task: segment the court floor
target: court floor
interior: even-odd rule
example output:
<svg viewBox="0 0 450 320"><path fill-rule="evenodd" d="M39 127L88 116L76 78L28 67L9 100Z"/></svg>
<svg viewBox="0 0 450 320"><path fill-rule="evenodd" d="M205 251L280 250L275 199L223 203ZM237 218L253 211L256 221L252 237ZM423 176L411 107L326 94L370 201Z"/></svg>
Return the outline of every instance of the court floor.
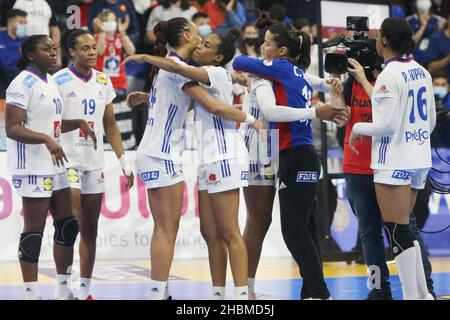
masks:
<svg viewBox="0 0 450 320"><path fill-rule="evenodd" d="M95 268L92 292L97 300L138 300L147 299L148 293L149 261L139 260L133 261L116 260L112 261L98 261ZM296 264L290 259L262 259L257 277L256 288L257 293L265 294L269 299L295 300L299 298L299 290L301 282ZM169 283L170 293L176 300L196 300L209 299L211 286L207 259L197 260L175 260L173 264ZM348 265L344 262L329 262L324 264L324 271L329 289L334 300L360 300L364 299L368 291L367 287L366 266L355 264ZM0 263L0 300L21 299L23 294L18 262ZM433 279L435 283L435 292L440 299L450 299L450 258L432 258L433 272ZM44 299L51 299L53 295L55 276L55 269L51 262L42 262L39 271L39 278L41 293ZM395 266L389 263L391 274L391 285L394 298L401 299L401 289ZM233 291L230 272L228 271L227 298L232 299ZM77 288L77 268L75 263L73 288Z"/></svg>

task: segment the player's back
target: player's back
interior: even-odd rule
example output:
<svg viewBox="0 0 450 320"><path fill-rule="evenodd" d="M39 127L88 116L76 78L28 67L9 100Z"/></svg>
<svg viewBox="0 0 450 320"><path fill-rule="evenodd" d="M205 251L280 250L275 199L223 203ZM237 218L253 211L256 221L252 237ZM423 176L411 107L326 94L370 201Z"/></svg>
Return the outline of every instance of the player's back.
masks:
<svg viewBox="0 0 450 320"><path fill-rule="evenodd" d="M397 103L391 107L397 108L392 114L396 122L394 135L374 139L372 149L378 151L372 154L372 169L414 169L431 167L431 155L430 136L433 128L431 119L435 113L435 103L431 76L427 70L413 60L398 58L386 62L385 68L376 81L373 97L373 121L376 122L385 117L376 106L379 98L395 98Z"/></svg>

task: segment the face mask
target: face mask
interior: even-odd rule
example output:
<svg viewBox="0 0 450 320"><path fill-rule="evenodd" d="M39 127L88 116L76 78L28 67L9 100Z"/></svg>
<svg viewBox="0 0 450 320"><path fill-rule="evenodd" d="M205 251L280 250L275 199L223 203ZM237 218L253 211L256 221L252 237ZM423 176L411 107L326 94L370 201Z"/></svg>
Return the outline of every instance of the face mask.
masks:
<svg viewBox="0 0 450 320"><path fill-rule="evenodd" d="M105 32L111 32L116 31L117 27L117 23L118 22L110 20L112 21L107 21L103 23L103 28Z"/></svg>
<svg viewBox="0 0 450 320"><path fill-rule="evenodd" d="M27 26L25 24L21 24L19 25L18 25L16 30L16 34L18 38L22 38L27 36Z"/></svg>
<svg viewBox="0 0 450 320"><path fill-rule="evenodd" d="M258 45L259 41L259 38L246 38L245 40L244 38L244 43L250 46L254 46Z"/></svg>
<svg viewBox="0 0 450 320"><path fill-rule="evenodd" d="M448 89L445 87L440 86L438 87L434 86L436 87L433 87L434 91L434 94L441 100L445 98L448 93Z"/></svg>
<svg viewBox="0 0 450 320"><path fill-rule="evenodd" d="M428 11L431 7L432 6L431 1L427 0L419 0L417 3L417 7L419 11Z"/></svg>
<svg viewBox="0 0 450 320"><path fill-rule="evenodd" d="M200 26L199 25L198 32L199 30L199 34L202 38L203 37L213 32L212 31L212 30L210 25L208 24L204 24Z"/></svg>

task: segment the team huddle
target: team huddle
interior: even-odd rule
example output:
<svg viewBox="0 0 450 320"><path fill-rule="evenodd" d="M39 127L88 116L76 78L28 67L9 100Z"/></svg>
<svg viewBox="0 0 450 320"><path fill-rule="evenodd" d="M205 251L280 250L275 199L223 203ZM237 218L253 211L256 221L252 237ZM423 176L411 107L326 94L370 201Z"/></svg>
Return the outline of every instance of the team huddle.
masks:
<svg viewBox="0 0 450 320"><path fill-rule="evenodd" d="M151 244L151 277L149 293L151 300L171 299L168 281L181 214L183 195L183 174L182 165L184 124L190 107L194 109L199 164L197 179L199 190L200 230L207 244L212 284L211 299L225 299L227 262L229 258L235 288L234 298L238 300L256 299L255 278L264 239L270 225L275 194L278 189L283 239L299 268L303 281L300 297L306 299L331 299L324 277L320 250L313 212L321 166L313 145L311 122L316 118L344 125L350 116L343 100L341 82L336 79L324 80L308 74L311 40L307 34L283 23L274 23L262 15L257 26L266 30L262 47L263 60L246 56L233 57L239 33L232 29L225 37L213 33L201 39L195 24L184 18L175 18L155 25L156 55L131 55L123 62L148 63L152 65L153 84L150 93L136 92L128 94L127 101L130 108L148 102L148 119L144 135L137 151L136 162L137 173L145 184L154 225ZM76 298L91 301L90 286L95 259L97 229L104 185L103 133L111 145L120 163L129 189L133 186L134 176L124 151L112 107L115 94L109 76L92 68L97 60L96 40L88 31L75 29L67 32L61 40L62 51L73 61L72 65L54 74L49 74L56 62L55 43L47 36L31 36L24 42L18 66L22 71L7 88L6 129L8 140L8 169L15 187L23 202L24 229L20 237L19 254L26 299L41 299L37 281L39 256L47 212L51 212L54 222L54 258L57 269L55 299L74 299L70 281L76 239L80 233L80 285ZM415 199L415 191L423 187L431 162L430 142L422 135L431 134L435 124L435 108L430 74L415 62L403 57L410 53L393 41L411 38L401 25L401 20L389 18L382 25L377 43L378 53L385 58L385 69L378 78L373 95L373 123L356 123L350 138L350 146L358 153L355 143L362 135L373 136L372 164L378 199L398 267L405 299L428 299L419 249L405 223ZM247 87L242 110L233 107L233 82ZM332 102L312 108L312 90L330 92ZM245 232L240 231L238 217L241 186L247 209ZM231 74L223 67L233 59L233 68L240 73Z"/></svg>

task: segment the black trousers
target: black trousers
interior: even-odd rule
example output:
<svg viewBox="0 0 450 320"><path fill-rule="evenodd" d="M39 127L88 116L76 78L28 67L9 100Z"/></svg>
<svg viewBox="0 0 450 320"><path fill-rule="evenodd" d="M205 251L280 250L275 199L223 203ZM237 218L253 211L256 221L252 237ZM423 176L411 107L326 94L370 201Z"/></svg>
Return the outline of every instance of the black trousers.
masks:
<svg viewBox="0 0 450 320"><path fill-rule="evenodd" d="M285 150L280 153L279 162L279 196L282 232L284 240L288 248L299 267L303 281L302 298L320 298L325 299L330 296L324 278L320 251L317 238L317 228L314 222L313 212L315 199L317 192L320 169L319 161L316 154L313 146L306 145L302 145Z"/></svg>

